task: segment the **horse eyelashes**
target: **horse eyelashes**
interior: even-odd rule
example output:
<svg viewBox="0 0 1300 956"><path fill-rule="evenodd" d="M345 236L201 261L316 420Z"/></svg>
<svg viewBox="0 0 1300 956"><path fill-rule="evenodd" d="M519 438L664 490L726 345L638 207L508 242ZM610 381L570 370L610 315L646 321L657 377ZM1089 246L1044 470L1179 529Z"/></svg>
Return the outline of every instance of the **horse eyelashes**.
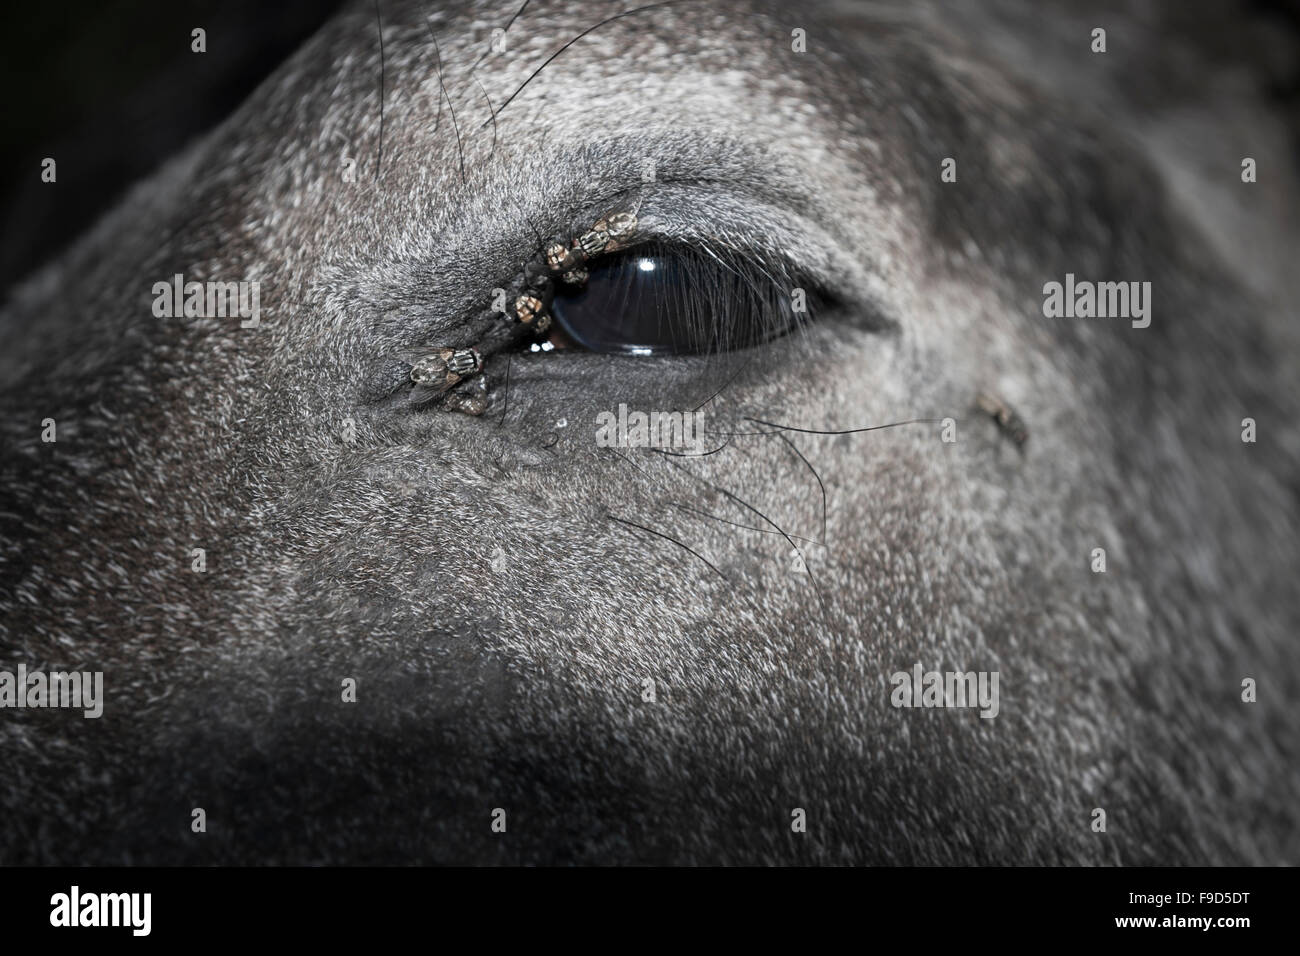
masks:
<svg viewBox="0 0 1300 956"><path fill-rule="evenodd" d="M797 297L792 283L781 283L752 260L729 250L715 251L692 244L655 242L640 245L593 265L588 281L580 288L558 294L551 308L558 327L574 344L593 352L646 356L661 356L724 353L751 347L787 334L806 317L807 296Z"/></svg>
<svg viewBox="0 0 1300 956"><path fill-rule="evenodd" d="M778 339L807 322L830 297L801 277L791 264L770 255L703 238L673 240L646 237L634 210L611 213L569 238L556 237L544 243L527 264L505 309L475 324L468 343L427 345L397 353L405 369L406 402L413 406L439 405L449 410L480 414L487 406L486 373L494 356L528 347L537 352L573 347L597 353L652 357L729 353Z"/></svg>

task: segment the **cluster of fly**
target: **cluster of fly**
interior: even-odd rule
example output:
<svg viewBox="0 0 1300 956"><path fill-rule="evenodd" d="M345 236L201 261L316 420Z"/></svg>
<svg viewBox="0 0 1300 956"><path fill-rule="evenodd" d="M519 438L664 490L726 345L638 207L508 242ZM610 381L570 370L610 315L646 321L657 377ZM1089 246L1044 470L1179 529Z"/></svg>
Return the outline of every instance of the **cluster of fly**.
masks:
<svg viewBox="0 0 1300 956"><path fill-rule="evenodd" d="M637 219L633 213L623 212L611 215L596 222L591 229L568 241L557 238L547 243L537 257L525 266L523 288L508 309L505 323L493 323L474 347L455 348L438 346L402 351L398 357L410 366L409 378L411 387L408 397L410 405L425 405L441 399L446 407L475 415L481 414L486 407L486 388L480 378L473 390L447 395L451 390L481 373L486 359L525 340L546 334L551 325L550 311L557 285L579 287L588 280L588 261L626 246L636 232Z"/></svg>

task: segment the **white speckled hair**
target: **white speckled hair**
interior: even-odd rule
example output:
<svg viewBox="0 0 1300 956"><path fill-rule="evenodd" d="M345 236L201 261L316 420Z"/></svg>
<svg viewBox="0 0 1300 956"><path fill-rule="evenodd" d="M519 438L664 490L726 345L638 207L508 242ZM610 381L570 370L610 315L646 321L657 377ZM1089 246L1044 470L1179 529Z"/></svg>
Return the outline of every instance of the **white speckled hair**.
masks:
<svg viewBox="0 0 1300 956"><path fill-rule="evenodd" d="M1297 604L1296 187L1283 130L1257 95L1182 51L1192 43L1102 4L1113 52L1090 53L1087 18L1054 4L677 2L594 29L520 88L550 54L607 14L604 3L534 3L509 27L506 53L479 58L516 3L382 3L384 76L381 164L378 32L370 0L342 12L223 124L145 183L53 266L29 279L0 316L4 452L0 459L0 664L105 671L104 717L34 710L0 715L0 862L1298 863ZM789 340L746 357L640 360L581 353L526 355L488 364L491 400L482 418L394 406L374 384L397 350L456 337L548 235L577 229L629 193L660 240L769 243L840 303ZM719 454L690 459L596 447L593 422L602 409L692 407L722 388L707 408L712 433L756 431L747 417L831 431L921 417L955 419L956 443L929 425L850 435L739 435ZM1041 288L1068 273L1153 283L1153 324L1043 318ZM1000 714L892 708L889 675L915 666L1000 672ZM155 319L149 288L174 276L261 282L261 326L223 319ZM1023 415L1031 435L1021 454L970 403L989 389ZM1239 181L1243 155L1259 160L1259 182ZM190 832L192 808L206 809L208 833ZM492 809L507 810L508 834L490 831ZM1240 441L1244 417L1258 421L1258 442ZM807 810L807 833L791 833L792 809ZM1258 680L1258 703L1241 702L1245 677ZM957 182L940 181L943 158L957 159ZM791 51L791 29L806 29L807 53ZM1107 549L1107 573L1089 569L1095 547ZM57 421L57 443L40 441L44 418Z"/></svg>

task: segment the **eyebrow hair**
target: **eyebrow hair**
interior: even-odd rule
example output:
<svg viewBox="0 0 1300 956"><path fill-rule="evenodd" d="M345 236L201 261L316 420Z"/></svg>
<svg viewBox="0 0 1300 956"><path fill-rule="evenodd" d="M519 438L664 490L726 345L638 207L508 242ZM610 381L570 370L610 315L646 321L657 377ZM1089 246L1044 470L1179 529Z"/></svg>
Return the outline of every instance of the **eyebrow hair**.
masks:
<svg viewBox="0 0 1300 956"><path fill-rule="evenodd" d="M548 66L579 40L603 26L612 22L653 9L689 2L698 2L698 0L661 0L659 2L648 4L607 17L573 37L553 53L510 94L492 116L493 120ZM486 120L479 128L480 130L488 125Z"/></svg>
<svg viewBox="0 0 1300 956"><path fill-rule="evenodd" d="M427 15L421 13L435 51L436 61L436 69L439 85L441 98L445 98L448 108L456 141L462 183L466 182L465 162L463 144L453 103L446 89L441 52L432 24ZM493 152L495 151L496 135L495 117L493 117Z"/></svg>

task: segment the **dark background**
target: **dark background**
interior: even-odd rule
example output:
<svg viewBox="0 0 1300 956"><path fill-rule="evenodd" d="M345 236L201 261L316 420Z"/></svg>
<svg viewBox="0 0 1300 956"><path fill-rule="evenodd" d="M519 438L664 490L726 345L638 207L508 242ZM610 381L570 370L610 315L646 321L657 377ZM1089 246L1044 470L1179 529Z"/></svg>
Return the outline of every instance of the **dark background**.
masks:
<svg viewBox="0 0 1300 956"><path fill-rule="evenodd" d="M45 262L107 211L127 188L231 112L342 4L339 0L125 0L42 0L6 6L0 49L5 118L0 164L0 206L4 211L4 232L0 247L0 299L14 282ZM207 53L191 52L191 31L198 26L207 30ZM40 181L42 158L49 156L57 161L57 183Z"/></svg>
<svg viewBox="0 0 1300 956"><path fill-rule="evenodd" d="M15 282L52 257L113 205L127 187L228 114L341 5L341 0L184 0L43 0L6 9L0 43L5 115L0 153L0 206L4 211L4 232L0 244L0 304ZM1231 59L1249 66L1263 92L1288 111L1300 150L1300 0L1172 0L1158 10L1168 30L1193 39L1209 63ZM57 159L57 184L41 183L40 162L46 155ZM191 53L191 31L195 26L207 29L207 53ZM1092 4L1102 11L1125 0L1098 0ZM1054 3L1029 4L1051 17ZM501 0L503 12L514 8L515 0Z"/></svg>

